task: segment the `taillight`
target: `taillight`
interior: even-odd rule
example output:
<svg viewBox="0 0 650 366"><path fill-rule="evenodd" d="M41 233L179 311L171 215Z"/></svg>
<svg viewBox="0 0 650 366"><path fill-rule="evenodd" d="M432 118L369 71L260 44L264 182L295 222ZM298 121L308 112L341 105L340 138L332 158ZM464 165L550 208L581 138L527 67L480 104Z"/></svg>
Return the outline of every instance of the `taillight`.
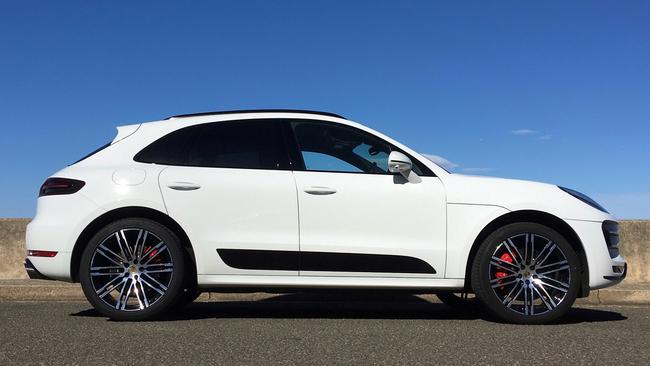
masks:
<svg viewBox="0 0 650 366"><path fill-rule="evenodd" d="M39 193L39 197L43 196L54 195L63 195L76 193L78 191L85 185L85 182L79 180L64 178L48 178L43 184L40 189Z"/></svg>
<svg viewBox="0 0 650 366"><path fill-rule="evenodd" d="M27 256L40 257L46 257L51 258L56 256L58 252L54 251L34 250L28 250L27 252Z"/></svg>

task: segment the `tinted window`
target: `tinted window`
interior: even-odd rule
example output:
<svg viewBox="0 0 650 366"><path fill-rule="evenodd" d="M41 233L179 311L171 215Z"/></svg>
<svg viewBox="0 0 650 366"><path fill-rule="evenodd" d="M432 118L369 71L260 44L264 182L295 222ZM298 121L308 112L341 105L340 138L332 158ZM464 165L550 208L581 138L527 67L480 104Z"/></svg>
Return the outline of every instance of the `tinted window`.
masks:
<svg viewBox="0 0 650 366"><path fill-rule="evenodd" d="M316 152L303 151L302 156L307 170L320 171L356 172L362 172L360 169L336 157Z"/></svg>
<svg viewBox="0 0 650 366"><path fill-rule="evenodd" d="M399 149L367 132L348 126L330 123L309 121L294 121L292 125L302 158L305 163L305 169L313 171L360 172L376 174L391 174L388 170L388 157L391 151ZM422 175L422 171L415 160L413 169L418 175Z"/></svg>
<svg viewBox="0 0 650 366"><path fill-rule="evenodd" d="M173 132L159 139L144 149L135 156L134 160L141 162L172 165L211 167L261 169L287 169L286 155L280 122L271 120L253 120L249 121L218 122L187 127Z"/></svg>

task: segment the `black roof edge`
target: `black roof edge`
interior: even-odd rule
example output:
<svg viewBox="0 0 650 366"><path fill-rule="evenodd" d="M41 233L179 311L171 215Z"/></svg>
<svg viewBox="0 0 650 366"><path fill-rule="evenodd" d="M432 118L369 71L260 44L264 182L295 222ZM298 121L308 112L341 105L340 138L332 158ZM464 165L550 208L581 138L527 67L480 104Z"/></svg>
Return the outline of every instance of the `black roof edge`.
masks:
<svg viewBox="0 0 650 366"><path fill-rule="evenodd" d="M345 117L334 113L318 111L308 110L286 109L251 109L249 110L240 110L222 111L204 112L187 114L175 115L165 119L168 120L174 118L196 117L199 116L220 115L229 114L254 113L267 113L271 112L280 113L298 113L319 115L326 116L335 117L345 119Z"/></svg>

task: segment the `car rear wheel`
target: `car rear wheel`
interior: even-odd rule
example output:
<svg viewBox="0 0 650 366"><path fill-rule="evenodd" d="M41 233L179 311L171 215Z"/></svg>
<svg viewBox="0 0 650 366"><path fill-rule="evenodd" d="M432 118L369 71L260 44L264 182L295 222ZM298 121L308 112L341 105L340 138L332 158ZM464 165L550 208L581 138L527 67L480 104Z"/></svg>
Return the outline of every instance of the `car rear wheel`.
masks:
<svg viewBox="0 0 650 366"><path fill-rule="evenodd" d="M575 251L564 237L551 228L535 223L516 223L505 226L491 234L481 245L474 260L471 280L475 294L491 313L499 318L508 322L527 324L539 324L553 321L565 315L577 297L580 281L580 262Z"/></svg>
<svg viewBox="0 0 650 366"><path fill-rule="evenodd" d="M179 240L176 235L164 226L152 220L141 218L131 218L120 220L106 226L93 237L85 249L81 259L80 280L84 293L91 304L102 314L116 320L144 320L152 318L170 309L176 304L183 289L184 263L183 252Z"/></svg>

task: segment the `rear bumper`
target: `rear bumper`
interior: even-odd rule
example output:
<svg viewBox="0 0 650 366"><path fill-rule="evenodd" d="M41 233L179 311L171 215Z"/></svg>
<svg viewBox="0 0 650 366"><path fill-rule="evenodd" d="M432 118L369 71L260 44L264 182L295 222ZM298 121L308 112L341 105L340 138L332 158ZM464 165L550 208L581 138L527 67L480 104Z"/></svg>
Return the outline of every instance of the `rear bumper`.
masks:
<svg viewBox="0 0 650 366"><path fill-rule="evenodd" d="M32 267L47 278L64 281L71 281L71 255L76 241L92 214L93 210L96 210L96 205L82 195L78 193L71 195L49 196L38 198L37 213L33 220L29 223L26 229L26 250L53 251L58 253L53 257L40 257L32 256L28 258Z"/></svg>
<svg viewBox="0 0 650 366"><path fill-rule="evenodd" d="M35 279L43 279L56 280L68 282L71 282L70 275L70 266L71 252L58 252L55 257L40 257L30 256L25 259L25 269L30 278ZM41 276L46 278L41 278L37 276Z"/></svg>
<svg viewBox="0 0 650 366"><path fill-rule="evenodd" d="M47 280L52 280L52 279L42 274L38 271L30 260L29 258L26 258L24 262L24 266L27 273L30 279Z"/></svg>

